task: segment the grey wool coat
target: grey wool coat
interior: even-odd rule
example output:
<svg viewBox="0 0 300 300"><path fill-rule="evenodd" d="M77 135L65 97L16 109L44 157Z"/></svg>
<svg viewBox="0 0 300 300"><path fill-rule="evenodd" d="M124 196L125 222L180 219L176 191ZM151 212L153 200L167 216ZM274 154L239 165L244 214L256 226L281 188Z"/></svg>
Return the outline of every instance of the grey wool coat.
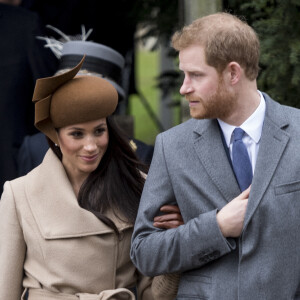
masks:
<svg viewBox="0 0 300 300"><path fill-rule="evenodd" d="M278 104L267 95L263 94L266 101L266 112L255 170L242 233L238 239L224 238L220 231L216 219L216 212L238 195L240 191L223 144L217 120L190 120L157 136L154 155L143 193L132 240L131 257L138 268L145 274L152 276L164 273L181 272L181 277L177 296L178 300L198 299L231 300L238 299L247 300L276 299L281 300L300 299L300 110ZM157 214L161 206L170 203L177 203L181 211L185 224L177 228L165 231L154 228L152 224L153 217Z"/></svg>
<svg viewBox="0 0 300 300"><path fill-rule="evenodd" d="M74 295L79 293L90 294L87 299L101 299L97 295L105 291L122 288L131 289L137 286L139 300L152 300L151 285L151 279L140 274L130 260L129 252L133 225L122 222L111 215L111 217L122 233L122 239L118 239L114 231L103 223L91 213L79 206L74 192L62 165L53 152L49 149L41 165L26 175L10 182L6 182L0 204L0 300L20 300L22 292L25 288L29 289L29 299L74 299L80 299Z"/></svg>

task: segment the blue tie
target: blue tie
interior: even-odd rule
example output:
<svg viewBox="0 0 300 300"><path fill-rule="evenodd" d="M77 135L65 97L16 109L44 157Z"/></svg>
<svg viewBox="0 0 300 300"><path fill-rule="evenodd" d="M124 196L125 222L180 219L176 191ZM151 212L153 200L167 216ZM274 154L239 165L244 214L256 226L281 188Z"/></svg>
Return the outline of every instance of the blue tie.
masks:
<svg viewBox="0 0 300 300"><path fill-rule="evenodd" d="M245 132L240 128L235 128L233 132L234 138L232 150L232 156L233 168L241 191L243 191L249 187L252 181L252 168L250 160L248 154L247 150L242 140L242 138Z"/></svg>

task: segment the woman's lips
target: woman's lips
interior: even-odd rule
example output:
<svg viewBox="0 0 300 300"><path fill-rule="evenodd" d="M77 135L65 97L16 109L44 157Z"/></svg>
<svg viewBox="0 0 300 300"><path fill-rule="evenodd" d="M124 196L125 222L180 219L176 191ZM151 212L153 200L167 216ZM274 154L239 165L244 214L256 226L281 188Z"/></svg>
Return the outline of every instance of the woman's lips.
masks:
<svg viewBox="0 0 300 300"><path fill-rule="evenodd" d="M98 155L99 154L94 154L96 155L86 156L80 156L84 161L91 162L97 159Z"/></svg>

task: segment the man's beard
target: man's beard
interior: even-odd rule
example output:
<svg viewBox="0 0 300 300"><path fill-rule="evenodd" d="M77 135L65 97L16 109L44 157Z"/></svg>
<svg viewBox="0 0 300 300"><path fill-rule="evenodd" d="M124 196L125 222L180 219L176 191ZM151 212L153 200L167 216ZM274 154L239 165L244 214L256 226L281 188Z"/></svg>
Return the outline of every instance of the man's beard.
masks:
<svg viewBox="0 0 300 300"><path fill-rule="evenodd" d="M185 97L189 100L194 100L199 101L197 108L190 107L190 113L193 118L200 119L214 119L218 118L223 120L229 117L234 109L237 101L237 97L236 93L228 91L225 87L222 79L220 77L219 81L217 91L207 99L205 101L201 98L189 97ZM201 105L201 108L198 106Z"/></svg>

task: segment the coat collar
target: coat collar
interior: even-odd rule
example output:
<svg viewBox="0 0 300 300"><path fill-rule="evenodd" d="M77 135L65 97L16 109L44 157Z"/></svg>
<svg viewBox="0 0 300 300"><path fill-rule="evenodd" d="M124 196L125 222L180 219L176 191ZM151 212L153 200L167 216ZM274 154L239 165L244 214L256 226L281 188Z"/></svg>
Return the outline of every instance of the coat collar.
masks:
<svg viewBox="0 0 300 300"><path fill-rule="evenodd" d="M268 95L263 93L266 103L266 114L262 131L260 148L257 159L256 166L251 189L250 197L245 218L244 229L253 215L263 196L270 183L272 177L289 140L289 135L285 130L289 124L288 120L283 113L281 105L271 99ZM214 183L223 196L225 201L229 202L241 193L240 192L235 176L228 158L222 141L220 129L217 120L207 120L197 120L194 129L194 148L201 162Z"/></svg>
<svg viewBox="0 0 300 300"><path fill-rule="evenodd" d="M264 194L269 186L272 178L277 167L289 141L290 137L286 130L289 125L289 122L284 113L280 104L272 100L267 94L263 94L266 101L266 112L261 138L261 142L257 159L255 171L251 187L250 195L244 222L244 229L246 228L255 211L262 199Z"/></svg>
<svg viewBox="0 0 300 300"><path fill-rule="evenodd" d="M112 229L104 224L93 214L79 206L71 184L61 163L50 148L47 153L41 165L28 174L25 178L25 189L28 202L36 222L42 235L46 239L52 239L78 237L100 234L113 233ZM120 230L124 229L132 226L121 222L116 222Z"/></svg>
<svg viewBox="0 0 300 300"><path fill-rule="evenodd" d="M224 205L238 195L240 192L235 176L225 150L222 140L221 133L217 120L206 120L198 120L194 129L194 148L200 160L206 171L218 189L224 197Z"/></svg>

